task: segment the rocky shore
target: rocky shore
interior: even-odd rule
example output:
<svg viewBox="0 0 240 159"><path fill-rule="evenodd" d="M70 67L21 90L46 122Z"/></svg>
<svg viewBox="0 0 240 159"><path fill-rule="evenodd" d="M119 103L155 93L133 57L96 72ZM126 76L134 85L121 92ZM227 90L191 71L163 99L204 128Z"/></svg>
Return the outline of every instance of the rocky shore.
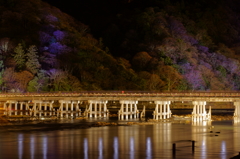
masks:
<svg viewBox="0 0 240 159"><path fill-rule="evenodd" d="M178 123L191 123L192 118L191 114L186 114L188 115L173 115L171 118L159 120L152 119L148 119L144 121L130 122L122 122L118 123L112 122L97 122L93 125L96 126L113 126L130 125L151 125L156 124L161 122ZM231 115L212 115L212 120L210 121L222 121L233 120L233 116Z"/></svg>
<svg viewBox="0 0 240 159"><path fill-rule="evenodd" d="M20 119L16 117L7 118L3 116L1 117L0 118L0 126L2 127L6 127L8 131L9 130L13 131L14 130L47 130L77 128L87 128L91 127L110 126L117 126L138 125L151 125L163 122L176 123L191 123L192 118L191 114L186 114L188 115L174 115L170 118L162 120L147 119L143 119L138 121L117 121L119 120L108 122L103 121L95 122L88 122L88 118L84 117L79 117L75 119L71 119L75 122L69 122L69 119L64 120L60 120L55 117L48 118L44 120L42 120L38 118L34 118L20 117ZM220 121L233 120L233 116L229 115L212 115L212 121ZM116 117L118 116L113 114L109 117ZM63 122L66 121L65 123Z"/></svg>
<svg viewBox="0 0 240 159"><path fill-rule="evenodd" d="M212 122L213 121L218 121L229 120L233 120L233 116L231 115L211 115ZM172 115L175 117L184 118L188 119L186 118L190 118L191 120L192 116L191 114L186 114L188 115Z"/></svg>

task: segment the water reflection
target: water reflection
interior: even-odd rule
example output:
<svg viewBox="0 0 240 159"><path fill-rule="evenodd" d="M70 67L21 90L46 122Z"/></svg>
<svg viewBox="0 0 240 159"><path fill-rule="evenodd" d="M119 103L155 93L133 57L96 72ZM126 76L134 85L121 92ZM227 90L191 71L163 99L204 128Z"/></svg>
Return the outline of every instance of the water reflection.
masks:
<svg viewBox="0 0 240 159"><path fill-rule="evenodd" d="M114 159L118 159L118 151L119 147L118 142L118 137L114 137L114 141L113 145L114 153L113 157Z"/></svg>
<svg viewBox="0 0 240 159"><path fill-rule="evenodd" d="M88 142L87 138L84 138L84 148L83 146L84 150L84 159L88 159Z"/></svg>
<svg viewBox="0 0 240 159"><path fill-rule="evenodd" d="M151 139L150 137L147 137L146 142L146 159L151 159L152 157L152 149L151 144L152 146Z"/></svg>
<svg viewBox="0 0 240 159"><path fill-rule="evenodd" d="M222 159L226 159L226 142L224 141L222 141L221 146L221 155Z"/></svg>
<svg viewBox="0 0 240 159"><path fill-rule="evenodd" d="M199 148L201 159L205 159L207 158L208 148L207 146L209 141L207 139L208 136L207 136L210 131L212 131L212 122L210 120L206 121L199 121L196 120L192 121L192 127L193 125L192 130L192 139L197 142L201 141L199 145L198 144Z"/></svg>
<svg viewBox="0 0 240 159"><path fill-rule="evenodd" d="M34 158L35 150L34 152L35 148L35 140L34 135L31 135L30 138L30 149L31 159L35 159Z"/></svg>
<svg viewBox="0 0 240 159"><path fill-rule="evenodd" d="M239 139L240 133L240 122L236 123L234 123L233 131L234 129L233 134L233 144L235 155L239 154L240 148L240 143L238 139Z"/></svg>
<svg viewBox="0 0 240 159"><path fill-rule="evenodd" d="M24 135L20 134L18 136L18 155L19 157L17 158L22 159L23 157L23 136Z"/></svg>
<svg viewBox="0 0 240 159"><path fill-rule="evenodd" d="M72 129L43 132L41 131L36 131L28 133L23 132L19 133L19 132L4 133L0 134L0 158L37 159L46 159L50 158L57 159L75 158L94 159L134 159L143 158L147 159L160 158L173 158L172 151L172 143L176 142L176 158L184 159L191 158L207 159L208 158L217 158L224 159L232 157L239 152L240 148L240 125L214 125L214 127L208 123L203 122L201 123L182 124L166 123L165 122L152 125L142 125L107 127L97 127L86 129ZM192 154L191 140L197 141L195 143L195 150ZM12 153L7 150L11 149ZM219 131L222 133L217 133Z"/></svg>
<svg viewBox="0 0 240 159"><path fill-rule="evenodd" d="M103 159L103 147L102 138L99 138L98 145L99 155L99 159Z"/></svg>
<svg viewBox="0 0 240 159"><path fill-rule="evenodd" d="M235 124L240 123L240 117L233 117L233 120Z"/></svg>
<svg viewBox="0 0 240 159"><path fill-rule="evenodd" d="M134 138L132 136L130 139L130 159L134 159Z"/></svg>
<svg viewBox="0 0 240 159"><path fill-rule="evenodd" d="M43 148L43 159L47 159L47 155L48 145L47 140L47 136L44 136L43 139L42 150Z"/></svg>

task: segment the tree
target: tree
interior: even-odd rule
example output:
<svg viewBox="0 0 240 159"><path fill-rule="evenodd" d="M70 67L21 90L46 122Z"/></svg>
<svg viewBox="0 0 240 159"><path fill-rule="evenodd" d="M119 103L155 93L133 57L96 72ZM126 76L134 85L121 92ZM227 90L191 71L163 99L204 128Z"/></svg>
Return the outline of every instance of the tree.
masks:
<svg viewBox="0 0 240 159"><path fill-rule="evenodd" d="M48 91L48 87L47 86L49 79L48 75L47 77L47 72L44 70L40 70L37 74L29 83L27 89L27 91L32 92L47 91Z"/></svg>
<svg viewBox="0 0 240 159"><path fill-rule="evenodd" d="M61 70L57 69L51 69L48 73L50 81L51 82L50 85L52 91L74 91L81 90L81 85L78 79L70 74L66 71Z"/></svg>
<svg viewBox="0 0 240 159"><path fill-rule="evenodd" d="M30 72L25 70L26 71L18 72L14 72L14 69L12 68L8 68L4 71L3 76L3 80L6 86L6 89L12 92L25 92L27 87L28 82L33 78L33 76Z"/></svg>
<svg viewBox="0 0 240 159"><path fill-rule="evenodd" d="M0 86L2 91L3 89L3 77L4 69L4 65L2 60L0 60Z"/></svg>
<svg viewBox="0 0 240 159"><path fill-rule="evenodd" d="M164 80L162 81L166 81L165 89L168 90L172 90L176 89L179 84L181 81L182 77L173 67L164 65L163 66L159 66L157 71L158 71L159 76Z"/></svg>
<svg viewBox="0 0 240 159"><path fill-rule="evenodd" d="M21 43L17 44L19 45L14 49L15 54L14 55L14 60L16 63L17 70L23 70L25 66L26 58L25 51L24 51Z"/></svg>
<svg viewBox="0 0 240 159"><path fill-rule="evenodd" d="M132 65L136 67L134 68L141 70L145 68L147 64L151 59L152 57L146 52L138 52L133 58L132 63L134 64Z"/></svg>
<svg viewBox="0 0 240 159"><path fill-rule="evenodd" d="M3 38L1 39L0 40L0 59L4 59L2 58L7 55L12 47L11 43L9 38Z"/></svg>
<svg viewBox="0 0 240 159"><path fill-rule="evenodd" d="M29 81L33 79L33 74L30 72L26 70L19 72L15 72L16 76L15 75L16 79L15 80L18 85L18 89L22 92L24 92L28 89L27 88Z"/></svg>
<svg viewBox="0 0 240 159"><path fill-rule="evenodd" d="M37 49L35 45L31 45L28 50L27 55L27 59L26 66L28 70L34 74L36 74L41 66L38 60Z"/></svg>
<svg viewBox="0 0 240 159"><path fill-rule="evenodd" d="M165 82L161 80L159 76L155 74L151 74L149 79L147 83L149 91L150 90L162 90L164 85L165 85Z"/></svg>

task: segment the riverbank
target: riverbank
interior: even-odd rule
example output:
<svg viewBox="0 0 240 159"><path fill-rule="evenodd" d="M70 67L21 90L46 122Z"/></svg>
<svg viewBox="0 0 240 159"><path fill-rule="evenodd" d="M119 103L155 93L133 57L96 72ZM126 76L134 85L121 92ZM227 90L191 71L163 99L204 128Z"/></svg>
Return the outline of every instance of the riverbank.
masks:
<svg viewBox="0 0 240 159"><path fill-rule="evenodd" d="M2 131L36 131L40 130L45 131L53 130L74 129L84 129L92 127L113 126L120 126L141 125L151 125L163 122L168 123L187 123L191 124L192 120L191 114L181 115L174 115L170 118L162 120L155 120L150 118L146 118L134 120L118 120L117 115L112 114L110 118L108 119L91 119L83 117L81 117L74 119L59 119L55 117L49 118L44 120L35 118L30 118L22 120L22 119L17 120L17 118L14 120L4 117L0 117L0 126ZM226 121L233 120L233 116L229 115L212 115L212 121Z"/></svg>

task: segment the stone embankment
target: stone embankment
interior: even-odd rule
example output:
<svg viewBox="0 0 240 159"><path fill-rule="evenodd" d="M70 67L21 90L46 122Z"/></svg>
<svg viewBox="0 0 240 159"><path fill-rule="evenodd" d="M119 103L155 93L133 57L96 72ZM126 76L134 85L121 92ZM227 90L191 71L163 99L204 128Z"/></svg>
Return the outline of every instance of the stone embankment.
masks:
<svg viewBox="0 0 240 159"><path fill-rule="evenodd" d="M190 123L192 119L191 113L187 115L173 115L171 118L162 120L148 119L144 121L130 122L117 122L119 123L111 122L97 122L93 125L96 126L114 126L131 125L151 125L156 124L162 122L179 123ZM233 120L233 116L231 115L212 115L212 121L220 121Z"/></svg>
<svg viewBox="0 0 240 159"><path fill-rule="evenodd" d="M229 120L233 120L233 116L231 115L212 115L211 117L212 121L220 121ZM173 115L173 117L178 118L189 119L187 118L191 119L192 115L190 114L186 114L188 115Z"/></svg>
<svg viewBox="0 0 240 159"><path fill-rule="evenodd" d="M112 126L131 125L150 125L162 122L179 123L190 123L192 119L191 113L187 115L174 115L170 118L162 120L148 119L143 119L139 121L133 122L120 121L116 122L96 122L92 125L95 126ZM31 118L23 117L19 118L15 117L8 118L4 116L1 116L0 119L0 125L13 124L14 124L14 121L31 121L42 120L38 118ZM218 121L233 120L233 116L231 115L212 115L212 121ZM78 120L86 120L89 118L85 117L79 117L75 119ZM119 115L115 114L110 114L109 117L116 117ZM46 119L49 120L59 120L55 117L50 117L52 118ZM44 120L46 120L45 118Z"/></svg>

